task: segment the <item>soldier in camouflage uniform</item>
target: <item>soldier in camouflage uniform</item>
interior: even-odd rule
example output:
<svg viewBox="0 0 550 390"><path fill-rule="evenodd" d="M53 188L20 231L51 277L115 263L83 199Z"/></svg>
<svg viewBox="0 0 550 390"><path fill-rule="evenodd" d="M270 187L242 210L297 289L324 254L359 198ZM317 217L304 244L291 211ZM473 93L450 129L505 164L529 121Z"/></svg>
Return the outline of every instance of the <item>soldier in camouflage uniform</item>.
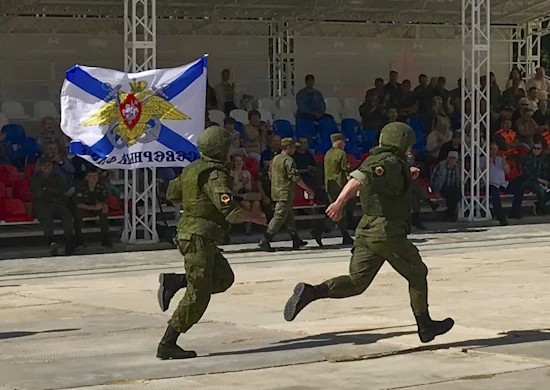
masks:
<svg viewBox="0 0 550 390"><path fill-rule="evenodd" d="M172 316L164 336L158 347L157 357L161 359L182 359L196 357L196 352L183 350L176 343L180 334L186 332L199 321L206 309L212 294L224 292L233 284L234 275L228 262L222 255L217 245L228 244L230 224L248 222L262 225L266 225L265 215L246 211L240 208L231 193L232 184L228 167L232 135L226 130L215 125L206 129L198 138L197 145L200 152L200 158L186 167L180 177L171 182L167 191L167 198L172 201L182 203L183 213L178 225L178 248L184 257L186 274L160 274L159 303L163 311L167 310L171 299L180 288L187 287L185 295Z"/></svg>
<svg viewBox="0 0 550 390"><path fill-rule="evenodd" d="M270 221L266 233L258 245L262 249L268 251L273 251L270 243L273 237L285 224L290 235L293 243L293 249L298 249L308 244L301 240L296 231L293 212L293 206L296 188L296 185L306 191L312 199L315 193L304 183L299 174L294 160L292 157L296 149L297 142L292 138L285 138L281 140L282 152L273 158L269 167L269 177L271 180L271 197L275 204L274 216Z"/></svg>
<svg viewBox="0 0 550 390"><path fill-rule="evenodd" d="M348 162L346 153L344 152L345 142L345 138L341 133L336 133L331 135L332 148L326 154L324 158L324 169L325 187L330 203L335 202L346 183L348 175L351 171L351 166ZM349 245L353 244L353 240L349 234L348 229L348 215L352 215L355 208L355 197L346 204L342 219L339 220L337 224L343 238L342 245ZM311 231L311 235L315 239L319 246L323 246L322 241L322 234L325 230L330 231L335 224L327 218L324 224L320 225Z"/></svg>
<svg viewBox="0 0 550 390"><path fill-rule="evenodd" d="M359 168L350 174L351 178L346 185L337 200L327 208L327 214L334 220L341 218L343 209L348 200L354 197L359 189L361 203L364 213L356 231L356 239L350 266L350 274L334 278L315 286L303 283L296 285L293 294L285 306L284 313L286 321L292 321L300 311L313 301L323 298L344 298L359 295L367 289L386 260L399 273L409 281L410 303L417 322L419 338L423 342L429 342L437 336L448 332L455 324L450 317L442 321L433 321L428 313L427 286L427 268L420 256L418 250L407 238L409 228L410 208L408 193L411 183L411 173L416 174L418 170L407 163L405 152L416 142L412 128L403 123L395 122L385 126L381 132L379 146L373 149L368 159L363 162Z"/></svg>

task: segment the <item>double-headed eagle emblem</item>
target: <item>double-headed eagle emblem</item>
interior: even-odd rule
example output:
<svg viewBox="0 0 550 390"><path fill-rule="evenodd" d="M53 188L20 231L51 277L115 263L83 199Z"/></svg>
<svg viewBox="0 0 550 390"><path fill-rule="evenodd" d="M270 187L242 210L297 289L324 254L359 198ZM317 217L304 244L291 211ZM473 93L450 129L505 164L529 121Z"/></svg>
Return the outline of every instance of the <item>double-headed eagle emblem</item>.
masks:
<svg viewBox="0 0 550 390"><path fill-rule="evenodd" d="M177 109L172 103L162 97L162 89L148 90L146 81L132 81L130 84L131 92L127 93L113 90L117 94L116 98L108 102L95 114L81 123L82 126L95 126L108 125L110 130L114 131L118 135L131 146L152 127L151 120L187 120L191 118Z"/></svg>

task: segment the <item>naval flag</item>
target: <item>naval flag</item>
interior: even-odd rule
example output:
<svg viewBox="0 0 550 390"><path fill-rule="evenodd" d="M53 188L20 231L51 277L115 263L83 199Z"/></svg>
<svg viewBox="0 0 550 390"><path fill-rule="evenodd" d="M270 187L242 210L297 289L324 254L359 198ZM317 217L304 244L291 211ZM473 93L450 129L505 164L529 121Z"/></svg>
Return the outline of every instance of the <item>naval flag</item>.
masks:
<svg viewBox="0 0 550 390"><path fill-rule="evenodd" d="M184 166L200 157L195 142L204 128L207 75L207 57L205 56L192 63L177 68L153 70L131 74L109 69L75 65L67 71L61 94L61 129L71 139L70 152L78 155L103 169L128 169L148 167Z"/></svg>

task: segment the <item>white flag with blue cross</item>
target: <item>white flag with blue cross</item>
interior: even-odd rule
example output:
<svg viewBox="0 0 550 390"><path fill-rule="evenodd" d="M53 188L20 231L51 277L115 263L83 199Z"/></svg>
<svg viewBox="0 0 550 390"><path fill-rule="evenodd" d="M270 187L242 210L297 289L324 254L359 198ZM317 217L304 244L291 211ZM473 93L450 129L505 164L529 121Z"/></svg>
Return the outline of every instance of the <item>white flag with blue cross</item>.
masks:
<svg viewBox="0 0 550 390"><path fill-rule="evenodd" d="M80 156L102 169L130 169L148 167L171 167L184 166L200 157L195 142L204 129L207 76L207 57L205 56L192 63L177 68L152 70L131 74L109 69L75 65L67 71L61 94L61 129L71 139L70 152Z"/></svg>

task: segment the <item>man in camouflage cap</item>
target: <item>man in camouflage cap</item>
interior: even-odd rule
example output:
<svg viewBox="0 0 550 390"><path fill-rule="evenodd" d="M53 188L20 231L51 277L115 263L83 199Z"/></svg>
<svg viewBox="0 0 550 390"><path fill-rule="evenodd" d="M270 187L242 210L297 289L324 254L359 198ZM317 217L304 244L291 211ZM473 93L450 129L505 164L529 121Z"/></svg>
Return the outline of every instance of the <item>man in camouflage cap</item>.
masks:
<svg viewBox="0 0 550 390"><path fill-rule="evenodd" d="M196 357L196 352L183 350L176 343L180 333L185 333L200 320L206 309L212 294L224 292L233 284L234 275L228 262L223 256L217 246L228 243L230 225L234 223L250 222L257 224L266 225L265 215L246 211L238 206L231 193L232 185L228 165L232 136L227 130L217 126L213 126L206 129L198 138L197 145L200 152L200 158L186 167L180 177L170 182L167 192L167 198L174 202L181 202L184 211L178 225L178 248L184 257L186 274L159 274L160 285L158 293L159 303L163 311L167 310L171 299L180 288L187 287L185 295L174 312L166 331L158 347L157 357L161 359L180 359Z"/></svg>
<svg viewBox="0 0 550 390"><path fill-rule="evenodd" d="M351 172L351 166L344 151L345 145L345 137L340 133L336 133L331 135L332 148L326 154L324 158L324 175L325 187L330 202L334 203L347 182L349 173ZM348 219L350 215L353 216L353 211L355 208L355 197L346 204L344 209L343 216L337 223L343 238L342 245L353 245L353 240L349 234L348 229ZM311 231L311 235L315 239L319 246L323 246L322 241L322 235L324 230L330 231L335 224L327 218L324 224L319 225Z"/></svg>
<svg viewBox="0 0 550 390"><path fill-rule="evenodd" d="M297 143L293 138L285 138L281 140L282 152L273 158L269 167L268 175L271 181L271 197L275 204L274 216L270 221L264 236L258 245L262 249L268 251L273 251L270 243L276 233L285 225L291 237L293 244L293 249L299 249L308 243L301 240L296 231L293 212L293 206L296 188L296 185L306 191L312 199L315 192L304 183L299 174L294 160L292 157L295 152Z"/></svg>
<svg viewBox="0 0 550 390"><path fill-rule="evenodd" d="M419 338L423 342L428 342L450 330L455 322L450 318L440 321L431 320L428 310L427 291L427 268L420 256L418 250L407 238L409 228L410 208L408 193L411 183L411 174L416 174L417 168L410 168L406 160L406 151L416 142L412 128L403 123L395 122L385 126L381 131L379 146L373 149L371 155L363 162L359 168L350 174L350 179L337 199L327 209L327 215L337 222L342 216L342 211L348 200L354 198L359 189L361 204L364 214L356 230L356 239L350 266L350 274L333 278L315 286L299 282L285 307L284 314L286 321L292 321L300 311L313 301L323 298L343 298L359 295L367 289L386 260L409 282L410 303L417 322Z"/></svg>

